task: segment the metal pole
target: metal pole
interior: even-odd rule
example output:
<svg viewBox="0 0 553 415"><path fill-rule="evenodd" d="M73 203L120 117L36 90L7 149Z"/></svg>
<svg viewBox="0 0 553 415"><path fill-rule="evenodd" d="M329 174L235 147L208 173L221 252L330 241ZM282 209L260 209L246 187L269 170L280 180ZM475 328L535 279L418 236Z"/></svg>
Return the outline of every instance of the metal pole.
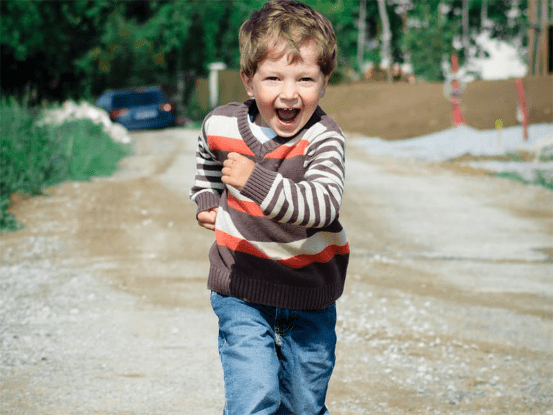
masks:
<svg viewBox="0 0 553 415"><path fill-rule="evenodd" d="M218 104L219 90L218 71L226 69L226 65L220 62L216 62L208 65L210 71L209 78L209 84L210 106L211 108L215 108Z"/></svg>

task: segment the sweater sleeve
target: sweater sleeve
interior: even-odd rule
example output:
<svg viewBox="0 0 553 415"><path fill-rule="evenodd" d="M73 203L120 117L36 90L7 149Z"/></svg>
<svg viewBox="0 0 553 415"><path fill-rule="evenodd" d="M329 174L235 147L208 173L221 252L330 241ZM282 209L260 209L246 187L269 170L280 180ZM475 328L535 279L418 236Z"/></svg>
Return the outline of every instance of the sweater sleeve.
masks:
<svg viewBox="0 0 553 415"><path fill-rule="evenodd" d="M198 146L196 154L196 172L194 184L190 191L190 199L197 204L197 213L218 206L221 195L225 187L221 180L222 174L222 164L218 161L210 150L207 142L206 125L209 119L209 115L204 122L198 138Z"/></svg>
<svg viewBox="0 0 553 415"><path fill-rule="evenodd" d="M337 218L343 195L345 176L345 140L343 135L333 132L326 133L313 140L306 149L304 181L296 182L286 178L281 174L267 169L257 164L241 193L254 201L259 205L265 216L279 222L314 228L321 228L329 225Z"/></svg>

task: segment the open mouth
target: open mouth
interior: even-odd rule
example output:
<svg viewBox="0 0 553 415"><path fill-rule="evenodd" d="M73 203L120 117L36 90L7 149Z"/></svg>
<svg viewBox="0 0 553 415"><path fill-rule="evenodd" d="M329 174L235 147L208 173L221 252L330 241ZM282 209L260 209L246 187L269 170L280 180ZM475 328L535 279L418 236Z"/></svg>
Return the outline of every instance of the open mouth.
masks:
<svg viewBox="0 0 553 415"><path fill-rule="evenodd" d="M292 123L296 118L300 112L300 109L294 108L290 109L276 109L276 113L280 121L284 123Z"/></svg>

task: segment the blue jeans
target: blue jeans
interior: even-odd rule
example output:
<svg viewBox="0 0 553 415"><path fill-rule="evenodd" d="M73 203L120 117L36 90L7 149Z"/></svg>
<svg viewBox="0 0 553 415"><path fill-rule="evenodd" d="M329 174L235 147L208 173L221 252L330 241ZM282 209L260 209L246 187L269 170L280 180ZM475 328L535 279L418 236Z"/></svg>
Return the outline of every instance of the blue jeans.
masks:
<svg viewBox="0 0 553 415"><path fill-rule="evenodd" d="M224 415L266 415L283 414L306 415L324 415L329 414L325 404L328 383L334 367L336 338L335 330L336 320L336 309L335 304L323 310L307 311L297 311L252 304L234 297L225 296L212 292L211 297L212 307L219 320L219 351L224 373L225 395L225 404Z"/></svg>

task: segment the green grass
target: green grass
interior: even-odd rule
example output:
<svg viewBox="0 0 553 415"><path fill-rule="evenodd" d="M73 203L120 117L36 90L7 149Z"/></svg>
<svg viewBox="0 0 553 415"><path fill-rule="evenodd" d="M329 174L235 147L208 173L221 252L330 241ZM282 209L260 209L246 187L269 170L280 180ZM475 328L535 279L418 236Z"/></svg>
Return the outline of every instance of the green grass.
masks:
<svg viewBox="0 0 553 415"><path fill-rule="evenodd" d="M519 152L510 152L503 155L495 156L478 156L464 155L447 161L454 163L457 162L477 160L489 160L522 162L533 163L534 157L531 153ZM545 177L542 173L538 171L535 179L531 181L523 178L522 176L515 172L495 173L489 173L499 177L529 185L535 185L544 187L550 190L553 190L553 181ZM544 162L553 161L553 154L540 156L539 161Z"/></svg>
<svg viewBox="0 0 553 415"><path fill-rule="evenodd" d="M531 181L525 179L517 173L513 172L508 172L504 173L495 173L495 175L504 178L514 181L520 182L525 184L541 186L553 191L553 181L549 180L543 176L539 171L536 175L537 176L535 180Z"/></svg>
<svg viewBox="0 0 553 415"><path fill-rule="evenodd" d="M40 109L32 108L13 99L3 98L0 101L0 231L21 229L21 225L8 210L11 194L15 192L32 196L42 194L45 188L66 181L86 181L92 177L109 176L115 172L119 161L129 154L129 148L112 140L107 133L102 131L102 126L95 124L90 120L72 120L59 125L38 124Z"/></svg>

